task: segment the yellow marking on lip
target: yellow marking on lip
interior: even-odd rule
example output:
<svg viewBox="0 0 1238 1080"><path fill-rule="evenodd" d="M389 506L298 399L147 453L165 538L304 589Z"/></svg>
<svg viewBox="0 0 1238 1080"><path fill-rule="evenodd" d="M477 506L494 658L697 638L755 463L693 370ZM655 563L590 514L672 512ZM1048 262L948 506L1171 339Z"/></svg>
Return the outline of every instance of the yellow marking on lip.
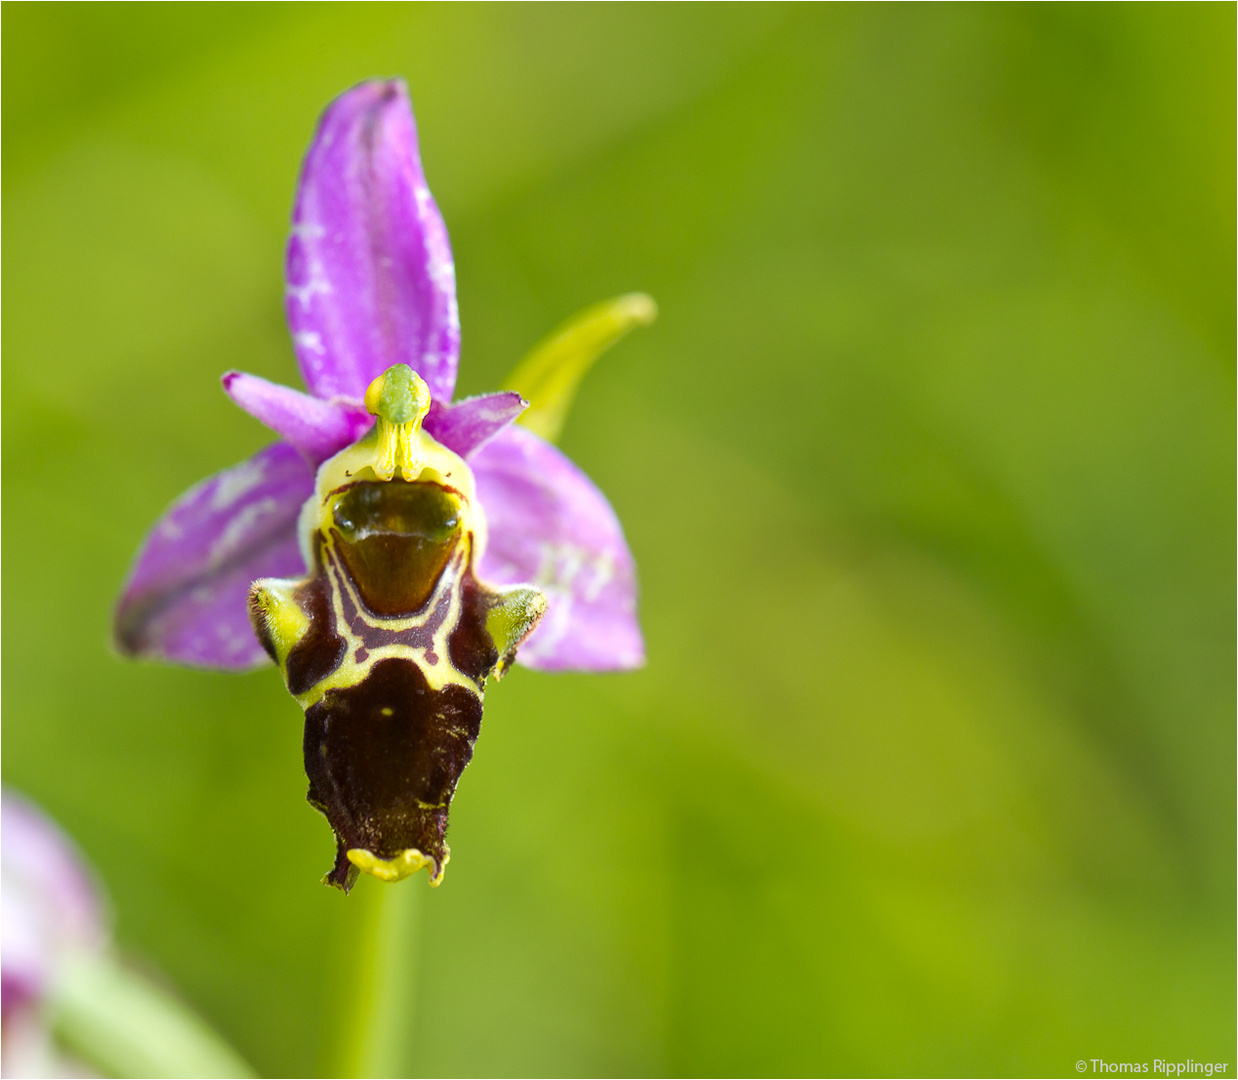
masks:
<svg viewBox="0 0 1238 1080"><path fill-rule="evenodd" d="M361 683L380 660L390 657L412 660L420 668L432 690L438 691L449 685L458 685L481 699L483 687L456 669L449 656L449 636L459 620L462 603L460 567L465 565L466 554L462 553L450 563L432 597L418 614L408 617L384 618L366 612L352 584L333 557L324 557L324 570L331 585L332 609L336 630L346 641L347 649L344 660L335 671L296 698L305 711L317 703L327 691L355 686ZM372 628L400 631L423 625L431 616L440 599L447 595L449 608L429 647L397 642L370 648L352 629L344 613L342 595L346 592L363 621ZM359 663L353 659L356 649L365 646L367 657ZM428 662L427 653L432 650L439 659L434 665Z"/></svg>
<svg viewBox="0 0 1238 1080"><path fill-rule="evenodd" d="M430 867L430 885L436 887L440 884L447 864L450 858L450 851L445 849L442 865L436 875L433 870L435 860L414 848L403 850L392 859L382 859L365 849L349 849L346 854L350 862L360 870L388 883L394 883L410 876L424 867Z"/></svg>

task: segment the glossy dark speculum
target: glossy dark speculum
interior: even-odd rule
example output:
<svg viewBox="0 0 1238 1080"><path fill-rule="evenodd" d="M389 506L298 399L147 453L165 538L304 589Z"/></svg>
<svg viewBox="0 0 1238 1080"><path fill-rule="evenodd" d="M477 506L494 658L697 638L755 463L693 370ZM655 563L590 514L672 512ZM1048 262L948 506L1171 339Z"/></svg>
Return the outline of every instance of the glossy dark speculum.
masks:
<svg viewBox="0 0 1238 1080"><path fill-rule="evenodd" d="M440 577L459 537L460 504L450 491L437 483L393 480L385 482L358 482L344 492L334 506L335 545L366 606L377 615L395 616L412 614L423 606Z"/></svg>

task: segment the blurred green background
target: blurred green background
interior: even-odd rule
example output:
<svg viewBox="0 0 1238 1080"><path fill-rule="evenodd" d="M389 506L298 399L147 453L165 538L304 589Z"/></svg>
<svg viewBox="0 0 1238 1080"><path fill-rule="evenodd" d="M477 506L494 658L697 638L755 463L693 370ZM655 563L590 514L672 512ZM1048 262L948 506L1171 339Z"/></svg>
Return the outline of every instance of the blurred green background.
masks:
<svg viewBox="0 0 1238 1080"><path fill-rule="evenodd" d="M455 243L464 337L460 392L493 389L527 348L576 308L636 288L658 298L661 320L607 355L586 383L561 443L613 499L640 565L648 668L619 678L516 673L489 694L484 732L453 809L453 861L443 887L424 896L418 1009L409 1034L416 1069L435 1075L1069 1074L1078 1058L1234 1060L1234 677L1235 7L1207 6L477 6L6 4L3 15L4 284L4 779L39 801L75 835L108 883L123 947L162 971L268 1076L321 1070L347 985L349 900L317 883L332 857L329 827L304 801L299 711L271 670L239 678L124 663L108 651L110 607L143 534L175 494L271 440L217 385L231 366L299 385L282 315L282 253L299 162L327 100L363 77L402 74L411 87L428 175Z"/></svg>

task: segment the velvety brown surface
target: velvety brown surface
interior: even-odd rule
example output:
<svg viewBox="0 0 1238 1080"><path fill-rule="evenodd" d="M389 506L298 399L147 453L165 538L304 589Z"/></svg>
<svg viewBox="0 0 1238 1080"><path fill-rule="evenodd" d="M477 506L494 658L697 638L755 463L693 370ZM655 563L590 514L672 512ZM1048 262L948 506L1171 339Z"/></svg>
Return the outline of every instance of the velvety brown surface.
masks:
<svg viewBox="0 0 1238 1080"><path fill-rule="evenodd" d="M340 855L352 848L362 848L387 859L408 848L416 848L442 866L449 805L461 772L469 762L480 727L483 704L478 696L457 685L434 692L414 662L390 657L378 662L365 680L355 687L330 691L305 714L304 759L310 782L308 800L326 815L335 831ZM330 876L331 883L347 888L347 863L339 858Z"/></svg>

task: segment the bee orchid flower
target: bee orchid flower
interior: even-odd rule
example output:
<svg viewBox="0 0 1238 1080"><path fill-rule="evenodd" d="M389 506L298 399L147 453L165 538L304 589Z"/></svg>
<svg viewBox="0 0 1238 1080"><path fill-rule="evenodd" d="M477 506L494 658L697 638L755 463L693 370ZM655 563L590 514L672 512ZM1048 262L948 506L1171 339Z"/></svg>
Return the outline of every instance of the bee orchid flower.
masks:
<svg viewBox="0 0 1238 1080"><path fill-rule="evenodd" d="M224 388L233 401L278 434L281 440L190 489L172 504L144 542L116 610L116 641L125 653L199 667L245 670L274 660L306 715L305 752L310 802L325 813L337 837L337 861L325 880L347 890L360 870L395 881L426 865L436 884L449 857L445 837L449 804L479 731L485 682L518 660L540 670L621 671L643 663L643 643L636 616L634 563L617 518L602 492L551 442L584 369L601 350L653 314L652 302L637 293L597 306L570 323L519 366L508 390L453 402L460 338L453 259L445 225L425 182L409 98L402 81L366 81L335 99L322 117L302 170L286 261L286 312L307 393L234 371L223 375Z"/></svg>

